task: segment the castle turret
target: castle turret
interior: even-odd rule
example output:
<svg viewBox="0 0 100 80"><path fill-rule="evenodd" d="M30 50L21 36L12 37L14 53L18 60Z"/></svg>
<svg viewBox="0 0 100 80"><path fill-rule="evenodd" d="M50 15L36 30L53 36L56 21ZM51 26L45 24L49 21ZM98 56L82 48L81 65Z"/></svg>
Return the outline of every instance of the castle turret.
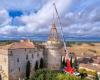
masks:
<svg viewBox="0 0 100 80"><path fill-rule="evenodd" d="M47 42L47 46L46 46L48 50L47 57L47 67L50 69L55 70L59 70L61 66L61 54L59 50L60 50L61 46L61 42L58 34L57 29L55 24L52 24L51 33L50 31L49 37Z"/></svg>

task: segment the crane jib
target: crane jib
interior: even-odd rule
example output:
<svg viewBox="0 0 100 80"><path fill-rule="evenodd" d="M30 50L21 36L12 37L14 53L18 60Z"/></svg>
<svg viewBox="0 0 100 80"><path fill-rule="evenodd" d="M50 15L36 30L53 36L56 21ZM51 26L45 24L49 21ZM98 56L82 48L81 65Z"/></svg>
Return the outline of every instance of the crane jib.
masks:
<svg viewBox="0 0 100 80"><path fill-rule="evenodd" d="M68 52L65 41L64 36L63 28L61 23L59 15L56 7L55 3L53 3L55 9L58 19L60 25L61 33L62 38L64 47L65 53L69 53Z"/></svg>

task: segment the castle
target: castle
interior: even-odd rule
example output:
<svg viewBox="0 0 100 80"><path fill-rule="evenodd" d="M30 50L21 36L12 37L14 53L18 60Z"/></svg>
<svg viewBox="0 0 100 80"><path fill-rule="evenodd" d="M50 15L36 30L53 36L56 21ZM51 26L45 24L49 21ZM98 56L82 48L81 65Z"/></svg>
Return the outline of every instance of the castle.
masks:
<svg viewBox="0 0 100 80"><path fill-rule="evenodd" d="M41 60L44 61L44 67L52 70L59 70L61 68L61 64L62 56L64 56L63 52L61 51L62 47L62 44L59 37L56 26L55 24L52 24L52 26L50 34L48 38L48 42L47 40L44 45L39 45L34 43L29 40L20 40L20 42L15 42L8 45L2 46L0 46L0 80L23 80L24 77L25 79L26 73L26 66L29 62L30 66L30 75L32 74L35 69L35 65L39 66L41 62Z"/></svg>

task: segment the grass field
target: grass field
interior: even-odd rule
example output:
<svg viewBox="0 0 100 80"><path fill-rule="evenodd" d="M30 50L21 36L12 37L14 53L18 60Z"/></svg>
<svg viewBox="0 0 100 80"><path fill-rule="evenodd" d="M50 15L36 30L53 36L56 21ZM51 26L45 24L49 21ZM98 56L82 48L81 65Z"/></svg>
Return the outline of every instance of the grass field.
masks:
<svg viewBox="0 0 100 80"><path fill-rule="evenodd" d="M78 44L74 43L76 44L71 44L71 46L69 48L68 46L69 52L74 52L78 55L81 55L82 53L89 54L100 55L100 43L76 43Z"/></svg>

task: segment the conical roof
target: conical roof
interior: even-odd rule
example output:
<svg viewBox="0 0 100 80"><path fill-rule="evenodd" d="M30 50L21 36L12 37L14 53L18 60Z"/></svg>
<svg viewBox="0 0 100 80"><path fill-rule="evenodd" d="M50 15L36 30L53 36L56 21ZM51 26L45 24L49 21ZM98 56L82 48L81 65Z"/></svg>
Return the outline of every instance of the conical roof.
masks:
<svg viewBox="0 0 100 80"><path fill-rule="evenodd" d="M53 23L52 26L48 39L50 41L59 41L59 35L57 31L57 29L55 23Z"/></svg>

